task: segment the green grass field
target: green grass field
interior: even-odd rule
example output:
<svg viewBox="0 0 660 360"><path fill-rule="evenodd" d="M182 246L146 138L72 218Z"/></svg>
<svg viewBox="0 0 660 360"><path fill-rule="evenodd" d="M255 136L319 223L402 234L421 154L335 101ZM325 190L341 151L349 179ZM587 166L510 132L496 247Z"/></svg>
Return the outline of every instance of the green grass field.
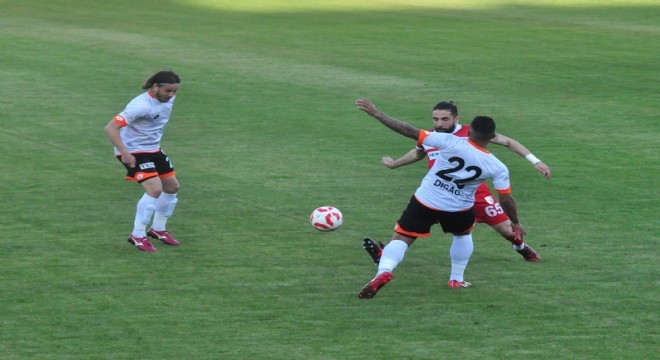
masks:
<svg viewBox="0 0 660 360"><path fill-rule="evenodd" d="M658 236L660 104L660 5L655 1L506 1L502 0L440 1L168 0L164 1L0 0L0 235L0 359L648 359L660 357ZM553 180L545 181L527 161L500 147L491 150L508 165L522 222L544 262L527 264L495 232L480 224L474 232L475 250L465 277L475 286L461 291L447 289L450 237L436 228L433 237L417 241L395 273L396 278L371 301L357 300L359 290L376 272L360 245L363 236L388 240L394 223L425 172L423 163L391 171L378 163L383 155L400 156L415 145L354 108L354 100L367 96L384 111L419 127L431 127L431 106L443 99L457 101L464 123L479 114L497 118L498 132L520 140L553 169ZM126 242L141 188L123 180L124 171L115 159L102 127L138 93L143 80L162 67L174 69L184 80L162 146L172 158L181 184L180 202L168 226L184 245L174 249L157 243L157 254L141 253ZM335 205L346 215L343 227L335 233L318 233L307 223L310 212L320 205Z"/></svg>

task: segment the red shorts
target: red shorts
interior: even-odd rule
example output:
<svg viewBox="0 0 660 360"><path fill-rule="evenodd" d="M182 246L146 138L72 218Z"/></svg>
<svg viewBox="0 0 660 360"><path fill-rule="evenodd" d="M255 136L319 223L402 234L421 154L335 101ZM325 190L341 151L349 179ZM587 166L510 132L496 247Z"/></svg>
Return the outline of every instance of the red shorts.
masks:
<svg viewBox="0 0 660 360"><path fill-rule="evenodd" d="M508 217L504 212L499 203L491 193L486 183L482 183L477 189L475 196L474 210L475 214L475 218L478 223L485 223L489 225L497 225L510 219Z"/></svg>

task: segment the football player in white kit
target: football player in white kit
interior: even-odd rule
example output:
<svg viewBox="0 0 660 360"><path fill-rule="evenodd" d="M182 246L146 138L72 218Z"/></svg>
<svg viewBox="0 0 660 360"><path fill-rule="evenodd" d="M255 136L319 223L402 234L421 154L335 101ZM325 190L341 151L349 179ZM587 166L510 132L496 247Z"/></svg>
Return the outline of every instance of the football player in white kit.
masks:
<svg viewBox="0 0 660 360"><path fill-rule="evenodd" d="M357 297L365 299L373 298L382 286L391 281L393 277L392 272L403 259L408 247L419 237L429 236L431 226L439 222L444 232L453 234L453 242L450 250L451 270L448 286L452 288L469 287L470 283L464 280L463 275L473 250L471 230L475 223L475 215L473 210L475 191L487 179L492 179L494 188L498 193L501 206L511 221L512 230L521 238L525 230L518 220L516 204L511 194L508 169L502 162L485 149L495 134L495 122L491 117L479 116L472 121L468 138L461 138L445 133L422 131L407 123L385 116L367 99L357 99L356 104L359 109L374 117L387 127L400 134L418 140L418 146L427 145L440 149L435 162L412 197L407 207L397 222L391 240L385 247L382 252L376 276L364 286Z"/></svg>
<svg viewBox="0 0 660 360"><path fill-rule="evenodd" d="M175 96L180 86L180 77L167 69L156 73L143 84L142 89L148 90L130 101L124 110L113 118L105 127L105 131L114 147L115 156L127 169L126 179L138 182L145 192L138 202L134 223L134 228L127 241L140 250L150 252L157 251L147 236L157 239L168 245L180 245L166 228L167 219L171 216L178 201L177 194L179 187L171 161L159 146L164 127L169 121ZM153 217L153 222L148 232L146 229Z"/></svg>
<svg viewBox="0 0 660 360"><path fill-rule="evenodd" d="M527 261L536 262L541 260L539 254L522 238L517 238L512 230L509 218L504 213L486 183L476 188L474 210L477 223L484 223L491 227L512 244L515 251L519 253ZM432 116L434 130L438 132L451 133L459 137L468 137L469 125L463 125L459 123L458 107L451 101L441 101L433 107ZM430 146L424 145L420 147L416 147L401 157L395 160L388 156L382 158L381 163L391 169L407 165L418 161L426 157L428 161L428 169L432 166L439 150ZM550 168L534 155L524 146L516 140L497 133L490 143L507 147L515 153L525 158L532 163L535 168L549 180L551 176ZM384 245L368 237L363 239L363 246L377 265Z"/></svg>

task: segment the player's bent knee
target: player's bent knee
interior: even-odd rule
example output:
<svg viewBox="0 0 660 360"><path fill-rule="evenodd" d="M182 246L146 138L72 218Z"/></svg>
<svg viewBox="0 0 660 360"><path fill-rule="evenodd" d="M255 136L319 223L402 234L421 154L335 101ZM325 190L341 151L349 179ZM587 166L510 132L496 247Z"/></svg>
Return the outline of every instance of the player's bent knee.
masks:
<svg viewBox="0 0 660 360"><path fill-rule="evenodd" d="M162 189L150 189L146 191L147 194L152 197L157 199L158 198L159 198L162 192Z"/></svg>
<svg viewBox="0 0 660 360"><path fill-rule="evenodd" d="M180 188L180 185L178 181L175 177L167 177L169 178L165 178L161 179L163 190L166 193L171 194L177 194Z"/></svg>
<svg viewBox="0 0 660 360"><path fill-rule="evenodd" d="M166 185L164 184L163 188L163 192L170 194L175 194L179 192L180 187L178 183L175 185Z"/></svg>

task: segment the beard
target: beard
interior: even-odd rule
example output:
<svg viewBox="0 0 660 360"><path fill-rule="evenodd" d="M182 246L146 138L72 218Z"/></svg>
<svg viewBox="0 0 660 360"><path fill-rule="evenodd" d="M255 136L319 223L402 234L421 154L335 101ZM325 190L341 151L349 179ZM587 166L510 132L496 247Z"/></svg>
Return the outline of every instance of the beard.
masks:
<svg viewBox="0 0 660 360"><path fill-rule="evenodd" d="M167 97L157 93L156 96L157 100L163 103L167 103L171 98L167 98Z"/></svg>
<svg viewBox="0 0 660 360"><path fill-rule="evenodd" d="M444 133L453 133L456 127L455 123L453 126L447 129L441 128L435 128L436 133L437 132Z"/></svg>

